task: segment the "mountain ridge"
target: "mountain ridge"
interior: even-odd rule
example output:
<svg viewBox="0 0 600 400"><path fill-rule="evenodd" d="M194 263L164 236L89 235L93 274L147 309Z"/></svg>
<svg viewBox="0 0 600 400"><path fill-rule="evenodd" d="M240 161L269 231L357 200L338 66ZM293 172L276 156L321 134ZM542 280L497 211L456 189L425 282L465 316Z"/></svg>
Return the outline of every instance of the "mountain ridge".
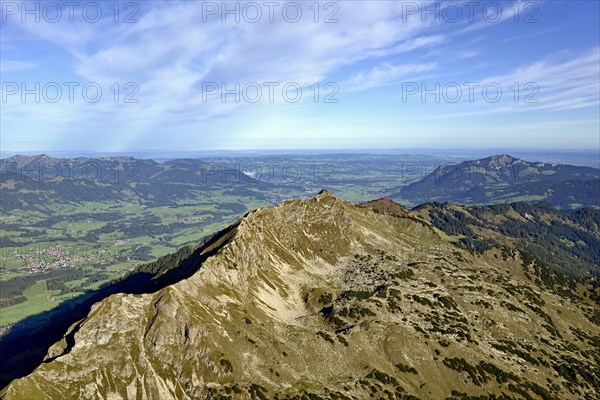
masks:
<svg viewBox="0 0 600 400"><path fill-rule="evenodd" d="M600 209L600 170L594 168L552 163L534 162L525 161L506 154L500 154L477 160L466 161L453 165L443 165L438 167L431 173L420 180L403 187L397 192L390 195L392 199L407 201L414 205L430 201L449 201L468 205L513 202L521 199L531 202L547 201L563 209L568 209L593 206Z"/></svg>
<svg viewBox="0 0 600 400"><path fill-rule="evenodd" d="M600 373L593 363L595 351L592 339L599 329L585 315L599 308L580 294L584 288L564 289L573 302L535 284L525 276L531 267L517 251L492 249L478 255L452 245L422 218L403 214L403 209L383 200L375 203L384 210L354 206L324 191L309 199L287 201L276 207L263 207L249 213L227 234L217 235L216 239L230 238L194 274L154 293L136 295L116 294L96 304L84 320L71 328L72 336L56 343L49 351L47 361L26 377L13 381L2 393L6 399L22 396L49 398L63 394L82 398L113 397L201 398L208 396L227 398L364 398L370 394L386 398L464 398L468 395L484 398L519 398L525 394L547 398L592 398ZM573 361L580 365L566 387ZM569 350L567 339L578 345ZM95 359L93 367L84 360ZM567 327L578 326L575 333Z"/></svg>
<svg viewBox="0 0 600 400"><path fill-rule="evenodd" d="M96 201L124 202L154 206L173 206L185 201L193 200L206 191L224 190L230 193L238 193L252 196L262 200L266 198L267 189L276 189L278 185L256 179L248 175L238 168L229 170L223 165L216 165L195 159L179 159L159 163L153 160L136 159L131 157L73 158L56 158L40 155L38 156L14 156L0 161L1 175L0 184L3 194L3 200L0 204L0 209L6 212L17 209L36 210L43 209L49 204L78 203Z"/></svg>

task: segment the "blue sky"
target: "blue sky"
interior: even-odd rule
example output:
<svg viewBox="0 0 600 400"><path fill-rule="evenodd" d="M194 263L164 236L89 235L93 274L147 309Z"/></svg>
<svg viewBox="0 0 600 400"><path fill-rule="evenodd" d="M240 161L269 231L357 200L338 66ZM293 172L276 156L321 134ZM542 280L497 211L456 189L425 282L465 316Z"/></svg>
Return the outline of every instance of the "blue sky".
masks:
<svg viewBox="0 0 600 400"><path fill-rule="evenodd" d="M598 1L558 1L434 2L383 1L289 2L229 2L226 7L234 12L227 15L220 2L184 1L108 2L26 2L1 0L1 148L3 152L72 150L127 151L153 149L180 150L321 148L491 148L600 150L600 6ZM221 87L232 92L222 97Z"/></svg>

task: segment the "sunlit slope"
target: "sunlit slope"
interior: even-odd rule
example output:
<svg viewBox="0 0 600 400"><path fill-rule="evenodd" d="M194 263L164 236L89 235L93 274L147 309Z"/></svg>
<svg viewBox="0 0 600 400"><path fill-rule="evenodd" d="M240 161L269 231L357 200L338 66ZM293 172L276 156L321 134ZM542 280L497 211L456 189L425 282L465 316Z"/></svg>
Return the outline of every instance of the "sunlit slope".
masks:
<svg viewBox="0 0 600 400"><path fill-rule="evenodd" d="M356 207L323 191L311 199L286 202L278 206L258 209L243 218L223 241L215 241L216 250L192 276L152 293L137 295L115 294L96 304L86 318L71 327L64 340L53 345L44 363L28 376L12 382L4 391L5 399L42 398L147 398L158 399L211 398L298 398L303 394L319 398L410 398L433 399L477 397L484 398L594 399L600 389L598 326L593 317L600 308L591 301L585 287L565 288L561 294L541 287L525 276L527 267L519 253L508 248L490 249L481 256L453 246L442 232L393 203Z"/></svg>

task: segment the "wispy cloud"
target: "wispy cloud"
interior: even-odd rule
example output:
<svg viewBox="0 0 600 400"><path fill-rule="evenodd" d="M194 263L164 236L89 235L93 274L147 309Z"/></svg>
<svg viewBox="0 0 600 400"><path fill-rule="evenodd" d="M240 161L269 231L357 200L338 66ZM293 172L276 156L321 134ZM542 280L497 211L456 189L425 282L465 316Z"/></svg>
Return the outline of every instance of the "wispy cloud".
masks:
<svg viewBox="0 0 600 400"><path fill-rule="evenodd" d="M453 86L445 90L443 84L439 83L439 90L434 90L435 82L423 83L430 92L423 104L430 107L445 103L445 98L454 99L458 97L459 101L452 107L458 111L429 113L422 119L439 119L472 117L493 114L513 114L565 111L600 107L600 79L598 72L600 65L600 48L595 48L586 52L576 55L569 53L554 54L536 62L516 68L508 74L488 76L472 80L477 86L472 92L473 98L469 96L468 86L461 87L462 95L458 96ZM492 88L486 98L482 88L486 85L494 86L502 91L499 100L495 102L496 89ZM424 101L420 91L413 96L407 97L410 101ZM434 92L441 101L436 103Z"/></svg>
<svg viewBox="0 0 600 400"><path fill-rule="evenodd" d="M523 86L528 83L532 83L539 87L539 91L536 95L539 106L534 109L559 110L594 106L600 103L600 78L598 74L600 66L600 46L581 54L563 53L550 55L539 61L516 69L511 74L494 76L484 79L488 82L497 82L502 86L508 87L517 83Z"/></svg>
<svg viewBox="0 0 600 400"><path fill-rule="evenodd" d="M365 72L361 72L353 76L345 83L341 85L350 91L359 91L377 87L397 84L409 80L414 81L422 78L419 74L437 69L437 63L415 64L393 65L388 63L384 63L373 68L369 71Z"/></svg>
<svg viewBox="0 0 600 400"><path fill-rule="evenodd" d="M36 68L36 64L32 63L14 60L0 60L0 72L5 73L28 70Z"/></svg>
<svg viewBox="0 0 600 400"><path fill-rule="evenodd" d="M232 112L241 105L222 105L219 96L212 97L210 103L204 100L202 90L204 83L223 83L229 88L250 83L277 82L281 85L292 82L306 87L323 80L336 81L339 77L333 75L342 68L372 58L381 58L443 43L444 39L441 35L422 35L429 27L415 17L401 24L401 2L373 2L341 3L336 18L341 22L330 24L309 22L301 23L288 23L280 16L272 23L266 17L257 23L222 23L220 16L203 21L205 17L199 2L169 2L169 8L160 3L140 17L137 24L113 24L106 22L98 26L81 22L76 24L23 24L23 31L63 49L73 56L74 71L81 79L100 83L106 88L114 82L134 82L140 87L138 112L140 116L167 120L175 114L180 118L187 112L188 116L204 116ZM402 67L392 67L384 63L383 69L371 71L365 86L381 84L406 70ZM91 113L114 112L117 106L104 102L96 105L90 113L84 111L73 113L78 118ZM431 63L421 67L406 67L418 71L431 68ZM132 118L131 107L127 113L128 121Z"/></svg>

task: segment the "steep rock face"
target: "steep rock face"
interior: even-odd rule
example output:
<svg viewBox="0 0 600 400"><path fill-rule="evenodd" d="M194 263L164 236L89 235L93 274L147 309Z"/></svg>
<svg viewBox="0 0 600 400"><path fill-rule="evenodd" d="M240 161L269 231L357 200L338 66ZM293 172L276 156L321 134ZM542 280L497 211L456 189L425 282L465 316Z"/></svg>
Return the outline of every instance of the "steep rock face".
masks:
<svg viewBox="0 0 600 400"><path fill-rule="evenodd" d="M153 293L138 295L115 294L96 304L85 319L73 325L63 340L52 346L45 362L27 377L13 381L2 393L5 399L56 398L104 399L283 398L310 394L322 398L438 398L493 395L520 398L593 398L599 389L598 326L585 318L599 309L591 301L577 297L567 298L536 286L525 277L519 254L495 249L478 256L457 248L445 240L427 223L385 202L384 208L357 207L339 200L325 191L308 200L286 202L278 206L259 209L243 217L216 254L208 258L194 275Z"/></svg>

